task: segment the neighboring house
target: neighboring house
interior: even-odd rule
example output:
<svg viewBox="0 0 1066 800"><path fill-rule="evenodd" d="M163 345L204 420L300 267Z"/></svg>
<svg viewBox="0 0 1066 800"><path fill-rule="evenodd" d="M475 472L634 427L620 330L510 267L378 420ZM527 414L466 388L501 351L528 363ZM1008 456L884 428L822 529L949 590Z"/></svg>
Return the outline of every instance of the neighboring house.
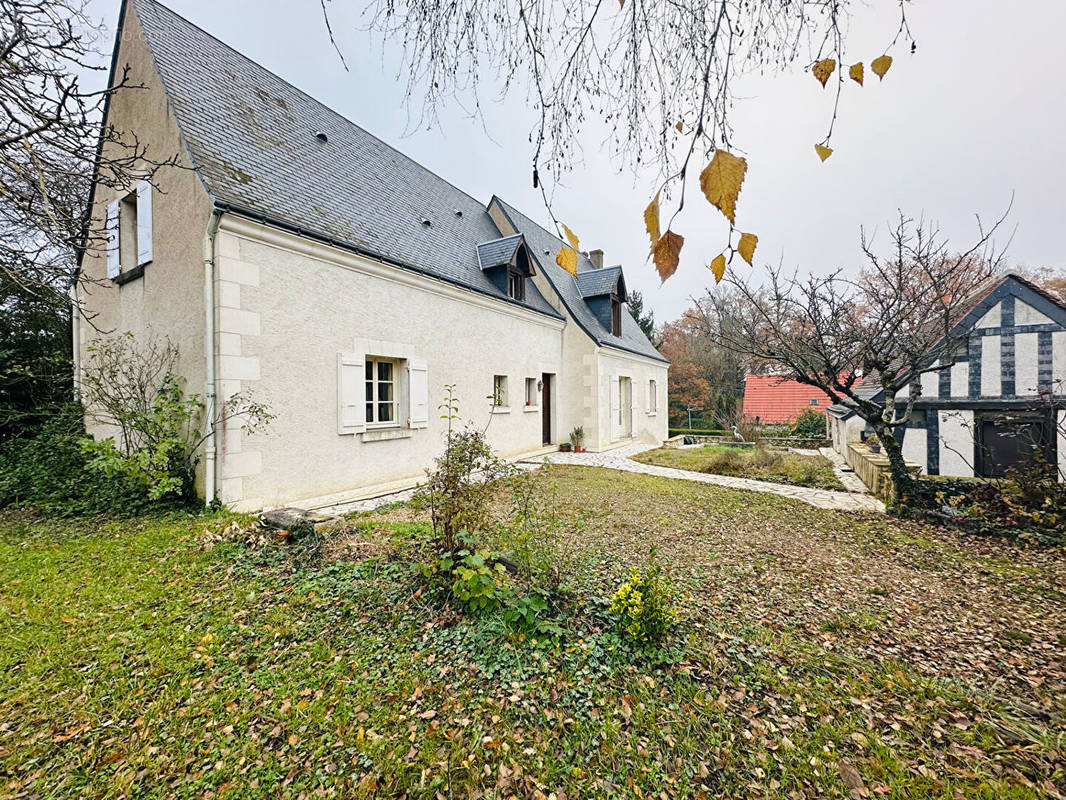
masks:
<svg viewBox="0 0 1066 800"><path fill-rule="evenodd" d="M1066 307L1031 283L1009 272L992 278L963 305L951 338L965 342L957 351L950 367L921 375L921 390L912 422L896 431L905 458L920 465L923 473L933 475L996 477L1032 456L1034 446L1040 448L1050 463L1066 470ZM829 407L834 448L844 454L848 442L859 441L870 432L863 420L842 404ZM879 399L883 394L875 381L864 381L858 388L869 399Z"/></svg>
<svg viewBox="0 0 1066 800"><path fill-rule="evenodd" d="M505 457L536 453L568 439L572 428L583 426L587 448L598 451L629 441L659 442L667 437L667 361L651 346L626 307L626 284L620 267L602 267L602 250L581 255L576 279L554 262L562 241L495 196L487 207L153 0L124 0L111 76L128 66L130 83L145 87L116 94L106 111L109 125L134 133L158 160L179 153L182 165L121 192L97 185L92 212L113 225L108 253L82 259L89 282L79 295L94 321L75 330L77 359L84 365L92 340L103 330L169 338L180 350L179 370L189 391L221 404L238 392L250 392L277 417L266 431L251 435L234 419L209 438L198 478L204 495L246 510L313 498L366 496L412 483L441 451L446 424L437 408L448 386L455 387L462 423L486 427L490 443Z"/></svg>
<svg viewBox="0 0 1066 800"><path fill-rule="evenodd" d="M828 395L816 388L778 376L768 375L748 375L745 380L745 389L742 410L742 417L749 422L765 424L792 423L806 410L824 413L833 400Z"/></svg>

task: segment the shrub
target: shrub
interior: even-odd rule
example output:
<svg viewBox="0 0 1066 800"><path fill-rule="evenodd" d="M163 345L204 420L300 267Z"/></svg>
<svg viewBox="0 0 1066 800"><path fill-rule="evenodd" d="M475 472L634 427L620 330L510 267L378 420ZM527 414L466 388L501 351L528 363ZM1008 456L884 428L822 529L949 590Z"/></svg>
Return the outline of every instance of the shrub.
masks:
<svg viewBox="0 0 1066 800"><path fill-rule="evenodd" d="M453 594L465 609L472 612L496 611L510 596L509 588L502 582L507 570L499 563L490 566L486 554L480 551L474 552L461 551L458 562L446 558L441 561L442 570L451 574L453 581L451 589Z"/></svg>
<svg viewBox="0 0 1066 800"><path fill-rule="evenodd" d="M150 499L144 487L121 476L110 477L90 467L89 459L81 445L84 440L83 413L79 405L72 403L64 407L31 438L10 441L0 444L0 507L17 505L34 507L54 516L79 516L103 513L136 514L155 508L172 508L180 506L180 502L155 503Z"/></svg>
<svg viewBox="0 0 1066 800"><path fill-rule="evenodd" d="M110 479L120 478L141 487L150 499L175 498L185 503L195 500L194 475L200 449L206 437L201 431L204 406L197 395L185 396L180 378L175 373L179 350L167 340L160 342L150 336L140 340L128 333L116 337L102 337L91 345L81 383L87 409L93 420L117 431L117 436L101 440L85 439L83 445L89 467ZM237 394L222 405L213 422L216 428L229 418L245 417L248 428L254 429L268 424L272 417L266 407Z"/></svg>
<svg viewBox="0 0 1066 800"><path fill-rule="evenodd" d="M676 617L676 612L673 606L673 591L669 580L656 560L653 553L649 565L643 570L633 569L629 577L614 594L608 611L615 619L623 636L636 644L658 646L668 634Z"/></svg>
<svg viewBox="0 0 1066 800"><path fill-rule="evenodd" d="M807 407L799 416L792 425L789 431L790 436L801 438L823 439L826 435L826 416Z"/></svg>
<svg viewBox="0 0 1066 800"><path fill-rule="evenodd" d="M202 412L202 405L197 398L186 398L175 377L168 373L162 378L162 383L147 409L125 415L124 420L129 430L135 430L138 435L135 447L128 444L125 451L119 449L113 438L98 440L86 437L80 443L89 467L110 479L121 477L142 489L152 501L169 496L190 502L195 498L194 471L197 460L196 450L199 443L195 429Z"/></svg>

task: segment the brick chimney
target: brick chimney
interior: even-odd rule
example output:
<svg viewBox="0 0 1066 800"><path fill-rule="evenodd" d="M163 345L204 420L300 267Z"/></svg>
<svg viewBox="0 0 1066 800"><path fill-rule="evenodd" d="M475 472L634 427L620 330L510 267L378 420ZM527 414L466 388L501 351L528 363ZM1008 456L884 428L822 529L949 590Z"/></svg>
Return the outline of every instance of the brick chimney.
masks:
<svg viewBox="0 0 1066 800"><path fill-rule="evenodd" d="M604 261L604 251L601 249L595 249L588 252L588 257L594 268L599 269L603 267Z"/></svg>

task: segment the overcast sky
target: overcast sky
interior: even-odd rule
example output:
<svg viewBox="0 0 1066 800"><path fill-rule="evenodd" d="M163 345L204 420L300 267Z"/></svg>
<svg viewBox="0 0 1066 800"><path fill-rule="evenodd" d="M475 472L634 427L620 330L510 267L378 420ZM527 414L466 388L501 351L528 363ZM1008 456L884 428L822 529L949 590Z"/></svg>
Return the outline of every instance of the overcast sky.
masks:
<svg viewBox="0 0 1066 800"><path fill-rule="evenodd" d="M1066 94L1061 57L1061 31L1066 28L1066 4L1058 0L1031 0L1007 4L994 0L912 0L907 15L919 49L911 56L902 47L883 83L868 71L864 88L847 82L833 141L834 155L822 165L812 149L827 127L833 99L799 63L791 74L745 80L733 118L735 150L748 157L749 169L738 206L738 227L759 234L757 259L813 272L860 266L859 228L878 229L884 243L885 222L900 210L938 220L945 235L961 246L976 236L975 214L992 221L1015 199L1003 240L1014 232L1007 260L1016 265L1066 266ZM473 119L459 106L442 108L437 126L412 130L397 47L374 40L359 30L360 0L334 0L331 20L350 71L346 71L329 43L317 0L266 3L250 0L165 0L173 9L485 203L494 192L543 223L548 217L530 179L532 117L521 92L484 108L484 119ZM687 237L678 273L662 287L649 261L641 214L653 191L651 175L635 175L599 148L605 132L592 121L582 135L585 156L555 194L554 212L580 235L583 248L603 247L607 263L623 263L629 288L641 290L660 321L674 318L714 280L705 265L723 246L726 228L716 210L694 196L674 227ZM870 62L892 38L898 20L894 2L877 0L856 12L848 42L848 60ZM113 30L119 10L117 0L94 0L91 10Z"/></svg>

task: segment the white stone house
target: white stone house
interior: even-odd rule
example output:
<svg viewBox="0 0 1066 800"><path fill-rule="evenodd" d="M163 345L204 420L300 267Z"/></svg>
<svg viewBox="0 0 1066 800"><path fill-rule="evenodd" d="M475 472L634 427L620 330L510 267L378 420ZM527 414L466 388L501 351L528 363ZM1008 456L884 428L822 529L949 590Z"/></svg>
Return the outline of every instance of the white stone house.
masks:
<svg viewBox="0 0 1066 800"><path fill-rule="evenodd" d="M923 474L974 477L999 477L1009 468L1032 458L1034 448L1041 448L1048 463L1058 465L1060 478L1066 471L1066 323L1066 306L1012 272L989 279L963 306L950 340L962 343L950 359L936 353L929 354L946 368L922 374L914 420L895 432L905 458L920 465ZM829 407L830 427L834 448L843 454L849 442L861 441L871 431L857 414L840 404ZM875 381L858 387L872 399L882 396Z"/></svg>
<svg viewBox="0 0 1066 800"><path fill-rule="evenodd" d="M588 450L602 450L635 440L658 442L667 437L667 364L628 312L622 267L604 267L602 250L581 255L576 278L554 263L562 241L497 197L481 203L153 0L124 0L111 73L129 68L129 81L145 88L117 93L107 108L108 123L137 137L157 160L178 154L182 164L123 192L96 186L92 213L112 224L108 252L84 255L81 267L91 281L79 297L94 322L75 327L76 358L83 369L92 339L107 331L166 337L178 346L186 389L217 405L243 391L266 403L276 418L266 431L249 434L237 419L212 432L197 475L204 495L243 509L377 494L415 482L441 450L445 425L437 409L447 385L455 387L462 420L485 427L496 451L513 458L557 447L580 425Z"/></svg>

